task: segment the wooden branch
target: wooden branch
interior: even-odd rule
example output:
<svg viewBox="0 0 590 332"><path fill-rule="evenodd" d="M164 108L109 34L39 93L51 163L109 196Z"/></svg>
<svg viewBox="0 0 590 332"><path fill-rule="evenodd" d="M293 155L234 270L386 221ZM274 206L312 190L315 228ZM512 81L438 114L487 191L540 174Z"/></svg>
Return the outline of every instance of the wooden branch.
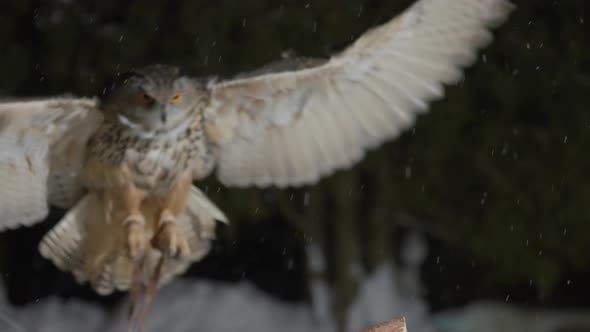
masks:
<svg viewBox="0 0 590 332"><path fill-rule="evenodd" d="M367 329L362 332L407 332L405 318L402 317L401 319L393 320L374 326Z"/></svg>

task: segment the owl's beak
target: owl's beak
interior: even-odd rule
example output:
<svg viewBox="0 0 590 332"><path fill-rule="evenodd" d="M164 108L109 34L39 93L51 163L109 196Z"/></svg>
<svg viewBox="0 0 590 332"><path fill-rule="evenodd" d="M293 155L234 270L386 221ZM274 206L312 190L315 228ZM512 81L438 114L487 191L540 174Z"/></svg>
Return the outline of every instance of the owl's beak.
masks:
<svg viewBox="0 0 590 332"><path fill-rule="evenodd" d="M162 123L164 123L165 124L167 119L167 115L165 111L161 111L160 116Z"/></svg>

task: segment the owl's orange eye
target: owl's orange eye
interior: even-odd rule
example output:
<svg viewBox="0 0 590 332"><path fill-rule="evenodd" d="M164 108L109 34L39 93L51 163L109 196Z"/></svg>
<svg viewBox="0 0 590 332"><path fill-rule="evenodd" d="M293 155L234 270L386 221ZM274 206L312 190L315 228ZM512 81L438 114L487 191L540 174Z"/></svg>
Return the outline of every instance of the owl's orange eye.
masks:
<svg viewBox="0 0 590 332"><path fill-rule="evenodd" d="M178 92L174 97L170 99L170 103L175 104L179 102L181 99L182 101L183 96L182 92Z"/></svg>
<svg viewBox="0 0 590 332"><path fill-rule="evenodd" d="M144 92L145 91L141 91L138 95L137 98L138 102L143 105L150 105L154 104L155 100Z"/></svg>

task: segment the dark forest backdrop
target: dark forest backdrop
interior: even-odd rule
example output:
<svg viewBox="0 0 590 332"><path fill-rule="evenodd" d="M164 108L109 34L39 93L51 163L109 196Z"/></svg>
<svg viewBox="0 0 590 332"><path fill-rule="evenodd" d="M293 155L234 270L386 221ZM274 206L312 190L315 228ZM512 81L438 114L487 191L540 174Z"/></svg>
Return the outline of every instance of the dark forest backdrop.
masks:
<svg viewBox="0 0 590 332"><path fill-rule="evenodd" d="M366 272L398 254L398 239L411 228L427 234L431 250L423 269L429 299L435 309L461 304L480 297L516 303L554 305L590 305L588 278L590 274L590 157L590 19L587 1L521 1L508 22L497 31L494 43L481 54L479 62L466 72L464 83L448 88L446 98L433 104L429 114L419 118L415 128L370 154L354 169L336 174L315 186L296 190L241 190L221 187L213 178L200 185L229 216L233 224L219 227L219 239L211 256L191 269L189 275L228 280L250 279L267 291L287 299L302 300L307 296L306 244L318 244L328 259L328 269L323 277L334 283L341 307L350 302L358 286L348 267L357 262ZM0 6L0 96L34 96L70 93L87 96L95 95L111 76L128 68L156 62L182 65L190 74L229 76L279 58L285 50L308 56L325 56L345 46L367 29L392 17L410 4L410 0L347 0L149 1L3 0ZM23 304L51 294L99 299L86 287L76 285L70 276L60 272L37 254L36 243L63 212L54 210L46 224L0 234L0 269L12 303ZM119 301L121 296L116 294L105 301Z"/></svg>

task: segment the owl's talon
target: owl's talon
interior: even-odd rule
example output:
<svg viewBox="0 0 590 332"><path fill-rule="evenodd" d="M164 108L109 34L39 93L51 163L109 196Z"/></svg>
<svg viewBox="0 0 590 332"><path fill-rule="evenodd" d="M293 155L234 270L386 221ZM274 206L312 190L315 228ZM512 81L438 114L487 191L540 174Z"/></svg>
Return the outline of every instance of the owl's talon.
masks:
<svg viewBox="0 0 590 332"><path fill-rule="evenodd" d="M145 221L143 217L139 216L129 216L123 223L125 227L126 234L127 248L129 257L133 260L137 260L143 257L145 251L147 246L145 232Z"/></svg>
<svg viewBox="0 0 590 332"><path fill-rule="evenodd" d="M175 258L184 258L189 255L190 251L187 239L179 229L175 222L167 221L162 223L158 231L152 239L152 246L161 251L165 256Z"/></svg>

